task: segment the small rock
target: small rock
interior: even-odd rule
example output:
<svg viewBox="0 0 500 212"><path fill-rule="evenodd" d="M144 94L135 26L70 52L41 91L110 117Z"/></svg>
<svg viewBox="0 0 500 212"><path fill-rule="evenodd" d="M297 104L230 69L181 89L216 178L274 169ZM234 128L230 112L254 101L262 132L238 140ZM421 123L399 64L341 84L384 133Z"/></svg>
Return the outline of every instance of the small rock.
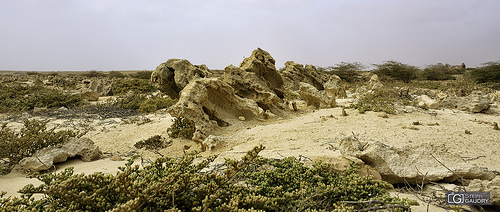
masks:
<svg viewBox="0 0 500 212"><path fill-rule="evenodd" d="M123 161L124 159L118 155L117 154L113 154L113 156L111 158L112 161Z"/></svg>
<svg viewBox="0 0 500 212"><path fill-rule="evenodd" d="M247 119L243 116L239 116L238 118L240 121L244 121Z"/></svg>
<svg viewBox="0 0 500 212"><path fill-rule="evenodd" d="M348 116L348 115L344 108L342 108L341 116Z"/></svg>
<svg viewBox="0 0 500 212"><path fill-rule="evenodd" d="M498 126L497 122L493 122L493 125L492 123L494 130L500 130L499 126Z"/></svg>

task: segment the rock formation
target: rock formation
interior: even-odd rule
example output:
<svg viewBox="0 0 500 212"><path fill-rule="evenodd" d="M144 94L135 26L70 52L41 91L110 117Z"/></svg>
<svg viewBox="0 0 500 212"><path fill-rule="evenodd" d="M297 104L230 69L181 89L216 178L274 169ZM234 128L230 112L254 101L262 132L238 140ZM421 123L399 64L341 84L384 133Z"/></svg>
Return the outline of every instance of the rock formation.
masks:
<svg viewBox="0 0 500 212"><path fill-rule="evenodd" d="M190 82L196 79L201 78L209 77L211 74L207 67L203 65L196 66L191 64L188 60L182 59L169 59L164 63L160 64L152 74L151 77L152 82L158 83L159 86L159 90L163 92L172 98L179 98L179 92Z"/></svg>
<svg viewBox="0 0 500 212"><path fill-rule="evenodd" d="M313 106L317 108L322 108L333 107L336 105L335 102L335 98L330 98L316 89L315 87L307 83L301 82L299 83L300 87L299 93L302 99L306 102L308 106Z"/></svg>
<svg viewBox="0 0 500 212"><path fill-rule="evenodd" d="M281 73L283 77L285 84L285 89L290 90L299 90L300 87L299 82L304 82L309 84L313 86L318 90L324 90L324 84L329 81L329 76L316 70L315 66L309 65L303 66L303 65L296 63L292 61L287 61L285 64L285 69Z"/></svg>
<svg viewBox="0 0 500 212"><path fill-rule="evenodd" d="M80 156L82 160L88 162L99 158L102 154L98 146L94 145L93 141L87 138L71 138L69 141L63 144L55 146L45 148L36 152L33 156L24 158L18 163L24 168L33 171L38 171L47 170L51 168L54 163L64 162L69 158L77 156Z"/></svg>
<svg viewBox="0 0 500 212"><path fill-rule="evenodd" d="M392 184L397 183L406 183L415 184L439 181L452 182L463 179L477 179L490 180L494 178L495 174L474 164L467 163L458 155L449 153L444 146L423 145L416 147L412 147L408 146L403 148L390 147L380 142L372 142L368 143L360 141L351 137L347 137L340 140L338 145L342 154L356 157L364 161L364 163L373 167L379 172L383 180Z"/></svg>

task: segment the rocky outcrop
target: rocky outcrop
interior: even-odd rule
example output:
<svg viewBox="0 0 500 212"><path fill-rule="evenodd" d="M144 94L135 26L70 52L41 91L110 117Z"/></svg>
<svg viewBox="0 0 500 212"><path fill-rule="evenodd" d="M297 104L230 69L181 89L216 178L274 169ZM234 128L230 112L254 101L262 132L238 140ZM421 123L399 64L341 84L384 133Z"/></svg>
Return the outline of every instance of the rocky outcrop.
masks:
<svg viewBox="0 0 500 212"><path fill-rule="evenodd" d="M484 168L481 168L474 164L467 163L458 155L449 153L444 146L422 145L415 147L408 146L403 148L390 147L380 142L362 142L352 137L346 137L338 141L339 148L343 155L347 155L359 158L366 164L371 166L378 170L383 180L393 184L396 183L406 183L415 184L439 181L452 182L462 179L477 179L490 180L496 177L494 173Z"/></svg>
<svg viewBox="0 0 500 212"><path fill-rule="evenodd" d="M484 180L475 179L470 182L466 189L468 191L483 191L490 192L490 203L498 208L500 208L500 176L496 176L493 180L490 181Z"/></svg>
<svg viewBox="0 0 500 212"><path fill-rule="evenodd" d="M259 48L252 52L250 57L246 58L241 62L240 67L243 71L255 73L256 76L264 82L266 82L268 87L272 90L277 89L282 89L283 81L280 74L277 71L275 65L275 61L273 57L267 52Z"/></svg>
<svg viewBox="0 0 500 212"><path fill-rule="evenodd" d="M185 117L195 122L197 130L207 134L220 127L228 126L228 119L233 119L238 120L239 116L243 116L248 120L259 118L264 118L264 110L258 106L256 102L250 99L241 97L235 94L235 89L225 82L216 78L205 78L195 80L189 83L180 93L179 101L167 110L173 117Z"/></svg>
<svg viewBox="0 0 500 212"><path fill-rule="evenodd" d="M163 92L169 96L173 98L178 98L180 91L190 82L196 79L201 78L209 77L211 74L209 70L205 65L201 65L197 66L191 64L188 60L182 59L169 59L164 63L160 64L151 75L151 81L157 83L159 90Z"/></svg>
<svg viewBox="0 0 500 212"><path fill-rule="evenodd" d="M381 82L378 76L379 75L373 74L370 79L368 83L368 87L370 90L374 90L382 88L384 86Z"/></svg>
<svg viewBox="0 0 500 212"><path fill-rule="evenodd" d="M330 98L323 93L319 91L314 87L308 83L300 82L299 84L300 86L299 93L301 97L306 103L309 106L313 106L317 108L325 108L332 107L336 106L335 99L336 98Z"/></svg>
<svg viewBox="0 0 500 212"><path fill-rule="evenodd" d="M24 158L18 163L24 168L33 171L38 171L47 170L51 168L54 163L64 162L69 158L77 156L80 156L82 160L88 162L100 158L102 154L98 146L94 145L93 141L87 138L71 138L69 141L63 144L55 146L45 148L36 152L33 156Z"/></svg>
<svg viewBox="0 0 500 212"><path fill-rule="evenodd" d="M292 61L288 61L285 63L285 67L281 74L285 83L285 89L290 90L299 90L300 88L299 82L304 82L309 84L313 86L318 90L324 90L324 85L330 78L328 75L317 71L315 67L311 65L306 65L305 67L301 64L296 63Z"/></svg>
<svg viewBox="0 0 500 212"><path fill-rule="evenodd" d="M323 86L325 90L327 96L328 96L331 98L345 98L347 97L345 89L342 85L342 81L340 77L336 75L331 75L329 79Z"/></svg>

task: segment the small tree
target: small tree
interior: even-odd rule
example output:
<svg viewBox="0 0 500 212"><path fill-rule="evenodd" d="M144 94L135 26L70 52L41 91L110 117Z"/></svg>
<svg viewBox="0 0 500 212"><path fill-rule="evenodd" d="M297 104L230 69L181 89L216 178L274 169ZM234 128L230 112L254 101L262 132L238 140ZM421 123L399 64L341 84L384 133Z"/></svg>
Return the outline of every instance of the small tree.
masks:
<svg viewBox="0 0 500 212"><path fill-rule="evenodd" d="M348 63L350 62L342 62L334 66L330 66L326 68L324 68L328 71L327 73L335 74L336 75L347 82L352 82L356 81L359 77L360 74L357 72L366 69L366 66L358 62Z"/></svg>
<svg viewBox="0 0 500 212"><path fill-rule="evenodd" d="M498 62L492 62L484 63L483 66L472 70L469 75L470 77L478 83L489 83L487 82L494 83L500 83L500 61L496 61Z"/></svg>
<svg viewBox="0 0 500 212"><path fill-rule="evenodd" d="M390 60L392 61L386 61L385 63L381 64L373 64L378 68L374 70L374 73L378 75L383 79L391 79L400 80L406 83L407 83L417 78L417 74L419 70L417 67L401 63L401 62L394 61Z"/></svg>

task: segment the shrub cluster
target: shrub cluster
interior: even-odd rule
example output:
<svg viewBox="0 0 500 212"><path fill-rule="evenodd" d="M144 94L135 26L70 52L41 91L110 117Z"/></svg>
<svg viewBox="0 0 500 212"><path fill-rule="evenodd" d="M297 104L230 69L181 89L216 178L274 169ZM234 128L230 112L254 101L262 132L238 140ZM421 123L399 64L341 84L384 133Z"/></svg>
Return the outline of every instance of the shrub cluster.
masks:
<svg viewBox="0 0 500 212"><path fill-rule="evenodd" d="M496 62L490 62L483 64L483 66L473 69L468 73L468 77L469 77L476 82L479 83L489 84L494 89L500 90L500 61Z"/></svg>
<svg viewBox="0 0 500 212"><path fill-rule="evenodd" d="M168 136L172 138L176 138L183 137L181 138L191 139L196 129L195 126L195 122L186 118L182 117L178 118L179 117L174 117L174 121L173 125L169 128L167 130Z"/></svg>
<svg viewBox="0 0 500 212"><path fill-rule="evenodd" d="M394 61L388 61L382 64L375 64L376 68L377 67L374 71L374 73L378 75L382 80L398 80L402 81L406 83L410 82L412 80L417 79L419 69L417 67L404 64L400 62Z"/></svg>
<svg viewBox="0 0 500 212"><path fill-rule="evenodd" d="M435 80L433 81L450 80L455 79L455 77L453 77L453 74L457 74L461 72L459 72L453 67L447 64L437 63L439 64L430 65L423 70L420 74L421 78L424 80Z"/></svg>
<svg viewBox="0 0 500 212"><path fill-rule="evenodd" d="M80 106L84 103L80 95L66 94L60 91L41 86L25 86L17 85L9 86L0 84L0 112L12 112L27 111L31 110L36 107L58 108L63 106L68 108Z"/></svg>
<svg viewBox="0 0 500 212"><path fill-rule="evenodd" d="M154 72L152 71L141 71L128 75L133 78L149 80L151 79L151 74Z"/></svg>
<svg viewBox="0 0 500 212"><path fill-rule="evenodd" d="M112 84L111 88L113 95L121 95L125 94L130 91L132 91L136 93L136 94L140 94L149 93L157 90L148 80L140 79L119 79L115 81Z"/></svg>
<svg viewBox="0 0 500 212"><path fill-rule="evenodd" d="M24 121L24 126L18 133L13 131L4 124L0 127L0 160L6 161L6 166L2 168L1 172L6 173L10 172L11 168L21 160L22 158L31 156L37 151L47 147L63 143L70 137L76 137L80 136L79 133L69 130L59 131L55 132L55 128L47 129L46 122L44 122L33 119Z"/></svg>
<svg viewBox="0 0 500 212"><path fill-rule="evenodd" d="M153 112L160 109L167 108L175 104L177 100L174 100L169 97L164 97L166 98L155 96L149 97L145 95L137 94L130 96L125 96L119 99L115 102L113 104L114 107L125 109L129 109L138 111L146 113Z"/></svg>
<svg viewBox="0 0 500 212"><path fill-rule="evenodd" d="M133 166L133 159L115 175L99 173L74 175L71 167L59 173L36 174L32 176L43 182L40 186L27 185L20 191L22 198L3 198L4 194L0 194L0 207L8 211L187 211L343 211L355 209L342 201L352 201L377 200L380 206L395 207L399 210L410 210L409 206L418 204L408 200L390 196L387 189L393 187L388 183L357 175L354 168L342 173L334 173L328 164L317 163L310 169L292 157L281 160L267 159L257 156L264 147L260 146L250 151L239 161L227 159L220 170L209 166L217 156L212 156L198 163L193 162L199 155L191 153L177 159L163 157L142 168L137 165ZM40 199L32 198L34 194L44 194ZM363 207L370 207L367 205L359 204Z"/></svg>
<svg viewBox="0 0 500 212"><path fill-rule="evenodd" d="M365 113L366 111L383 112L390 114L396 114L396 104L405 105L412 105L411 98L405 90L397 90L393 88L389 88L383 87L385 88L378 89L371 93L369 93L362 97L355 103L350 105L349 108L358 109L359 113Z"/></svg>

